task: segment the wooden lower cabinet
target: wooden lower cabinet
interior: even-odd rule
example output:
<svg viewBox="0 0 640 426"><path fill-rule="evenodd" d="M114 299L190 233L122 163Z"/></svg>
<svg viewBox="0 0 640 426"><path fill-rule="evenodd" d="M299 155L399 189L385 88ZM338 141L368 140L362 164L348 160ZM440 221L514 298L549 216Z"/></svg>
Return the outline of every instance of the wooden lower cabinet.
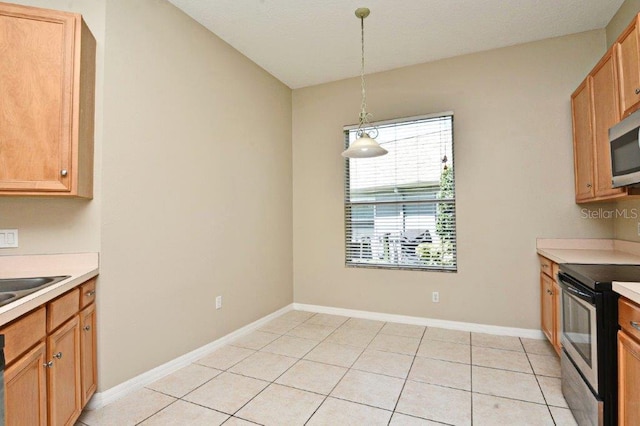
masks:
<svg viewBox="0 0 640 426"><path fill-rule="evenodd" d="M554 335L554 314L553 291L553 281L550 277L543 273L540 274L541 294L541 329L552 344L555 340Z"/></svg>
<svg viewBox="0 0 640 426"><path fill-rule="evenodd" d="M556 280L558 268L558 264L544 257L539 256L540 266L540 283L541 329L558 354L560 355L561 348L560 299L560 288Z"/></svg>
<svg viewBox="0 0 640 426"><path fill-rule="evenodd" d="M75 315L72 319L67 322L47 338L47 358L51 363L47 370L47 377L49 405L49 419L51 425L73 425L80 414L82 407L81 393L80 342L80 322L79 315Z"/></svg>
<svg viewBox="0 0 640 426"><path fill-rule="evenodd" d="M640 424L640 399L638 395L640 391L640 306L627 298L621 297L618 302L618 321L620 328L618 335L618 424L622 426L635 426Z"/></svg>
<svg viewBox="0 0 640 426"><path fill-rule="evenodd" d="M80 339L81 375L82 381L81 386L82 406L84 406L95 392L97 387L97 365L96 361L97 357L96 321L96 315L95 304L91 304L80 313L80 324L81 334Z"/></svg>
<svg viewBox="0 0 640 426"><path fill-rule="evenodd" d="M96 314L95 303L83 301L81 292L75 288L37 309L0 328L0 334L5 334L6 349L9 349L5 374L5 426L73 426L90 398L96 390L97 382L96 357ZM91 303L81 310L82 303Z"/></svg>
<svg viewBox="0 0 640 426"><path fill-rule="evenodd" d="M640 392L640 342L630 337L623 331L619 331L618 336L618 398L619 402L618 423L621 426L632 426L640 424L640 399L638 396Z"/></svg>
<svg viewBox="0 0 640 426"><path fill-rule="evenodd" d="M45 362L46 356L45 345L43 341L7 368L4 373L5 383L5 401L6 425L20 425L47 426L47 399Z"/></svg>

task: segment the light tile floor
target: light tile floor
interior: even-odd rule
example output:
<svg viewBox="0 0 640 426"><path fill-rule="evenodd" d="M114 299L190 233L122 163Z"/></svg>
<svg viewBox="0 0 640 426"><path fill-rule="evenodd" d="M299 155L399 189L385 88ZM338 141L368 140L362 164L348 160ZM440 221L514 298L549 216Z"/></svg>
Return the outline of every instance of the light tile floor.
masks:
<svg viewBox="0 0 640 426"><path fill-rule="evenodd" d="M104 425L266 425L474 425L576 425L561 393L559 361L552 348L546 341L491 335L375 321L299 311L291 311L184 368L134 393L99 410L83 412L77 425L99 426Z"/></svg>

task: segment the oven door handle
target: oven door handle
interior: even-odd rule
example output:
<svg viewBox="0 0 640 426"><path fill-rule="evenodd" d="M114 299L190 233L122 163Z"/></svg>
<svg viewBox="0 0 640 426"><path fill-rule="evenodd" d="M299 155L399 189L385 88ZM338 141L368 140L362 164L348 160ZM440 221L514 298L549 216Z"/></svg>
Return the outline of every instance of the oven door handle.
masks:
<svg viewBox="0 0 640 426"><path fill-rule="evenodd" d="M595 294L590 292L582 291L578 282L568 275L562 272L558 272L558 283L562 289L567 291L576 297L581 299L593 305L595 300Z"/></svg>
<svg viewBox="0 0 640 426"><path fill-rule="evenodd" d="M565 286L564 289L582 299L591 302L593 297L589 294L583 292L575 288L570 286Z"/></svg>

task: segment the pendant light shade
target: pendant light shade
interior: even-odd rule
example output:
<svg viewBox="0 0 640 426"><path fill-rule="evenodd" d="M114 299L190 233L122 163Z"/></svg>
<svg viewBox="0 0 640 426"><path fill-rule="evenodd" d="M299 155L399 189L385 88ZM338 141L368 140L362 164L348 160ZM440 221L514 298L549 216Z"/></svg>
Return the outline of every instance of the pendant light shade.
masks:
<svg viewBox="0 0 640 426"><path fill-rule="evenodd" d="M349 158L368 158L381 156L387 154L387 150L383 148L373 139L366 133L364 133L352 143L347 150L342 153L342 156Z"/></svg>
<svg viewBox="0 0 640 426"><path fill-rule="evenodd" d="M357 139L350 145L348 149L342 152L342 156L349 158L368 158L382 156L389 152L380 146L374 139L378 134L377 129L373 128L369 125L369 118L371 114L366 112L366 97L364 73L364 18L370 15L370 10L366 8L358 8L355 12L356 17L360 19L361 25L361 91L362 95L361 110L359 117L359 124L357 134ZM371 135L372 133L376 135L372 139ZM367 131L363 130L367 127Z"/></svg>

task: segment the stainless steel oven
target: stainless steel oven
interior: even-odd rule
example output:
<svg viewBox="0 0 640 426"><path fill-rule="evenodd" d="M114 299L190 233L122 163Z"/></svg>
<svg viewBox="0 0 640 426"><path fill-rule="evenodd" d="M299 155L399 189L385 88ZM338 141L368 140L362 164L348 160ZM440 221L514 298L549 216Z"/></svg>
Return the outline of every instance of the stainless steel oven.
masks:
<svg viewBox="0 0 640 426"><path fill-rule="evenodd" d="M579 426L617 426L617 320L618 314L617 301L619 296L612 289L612 281L640 282L640 267L633 265L596 265L560 264L558 282L562 290L562 338L561 369L563 394Z"/></svg>
<svg viewBox="0 0 640 426"><path fill-rule="evenodd" d="M578 288L572 283L566 282L570 279L565 276L562 297L562 344L566 351L593 389L598 393L598 357L597 350L598 340L596 318L595 292L582 288Z"/></svg>

